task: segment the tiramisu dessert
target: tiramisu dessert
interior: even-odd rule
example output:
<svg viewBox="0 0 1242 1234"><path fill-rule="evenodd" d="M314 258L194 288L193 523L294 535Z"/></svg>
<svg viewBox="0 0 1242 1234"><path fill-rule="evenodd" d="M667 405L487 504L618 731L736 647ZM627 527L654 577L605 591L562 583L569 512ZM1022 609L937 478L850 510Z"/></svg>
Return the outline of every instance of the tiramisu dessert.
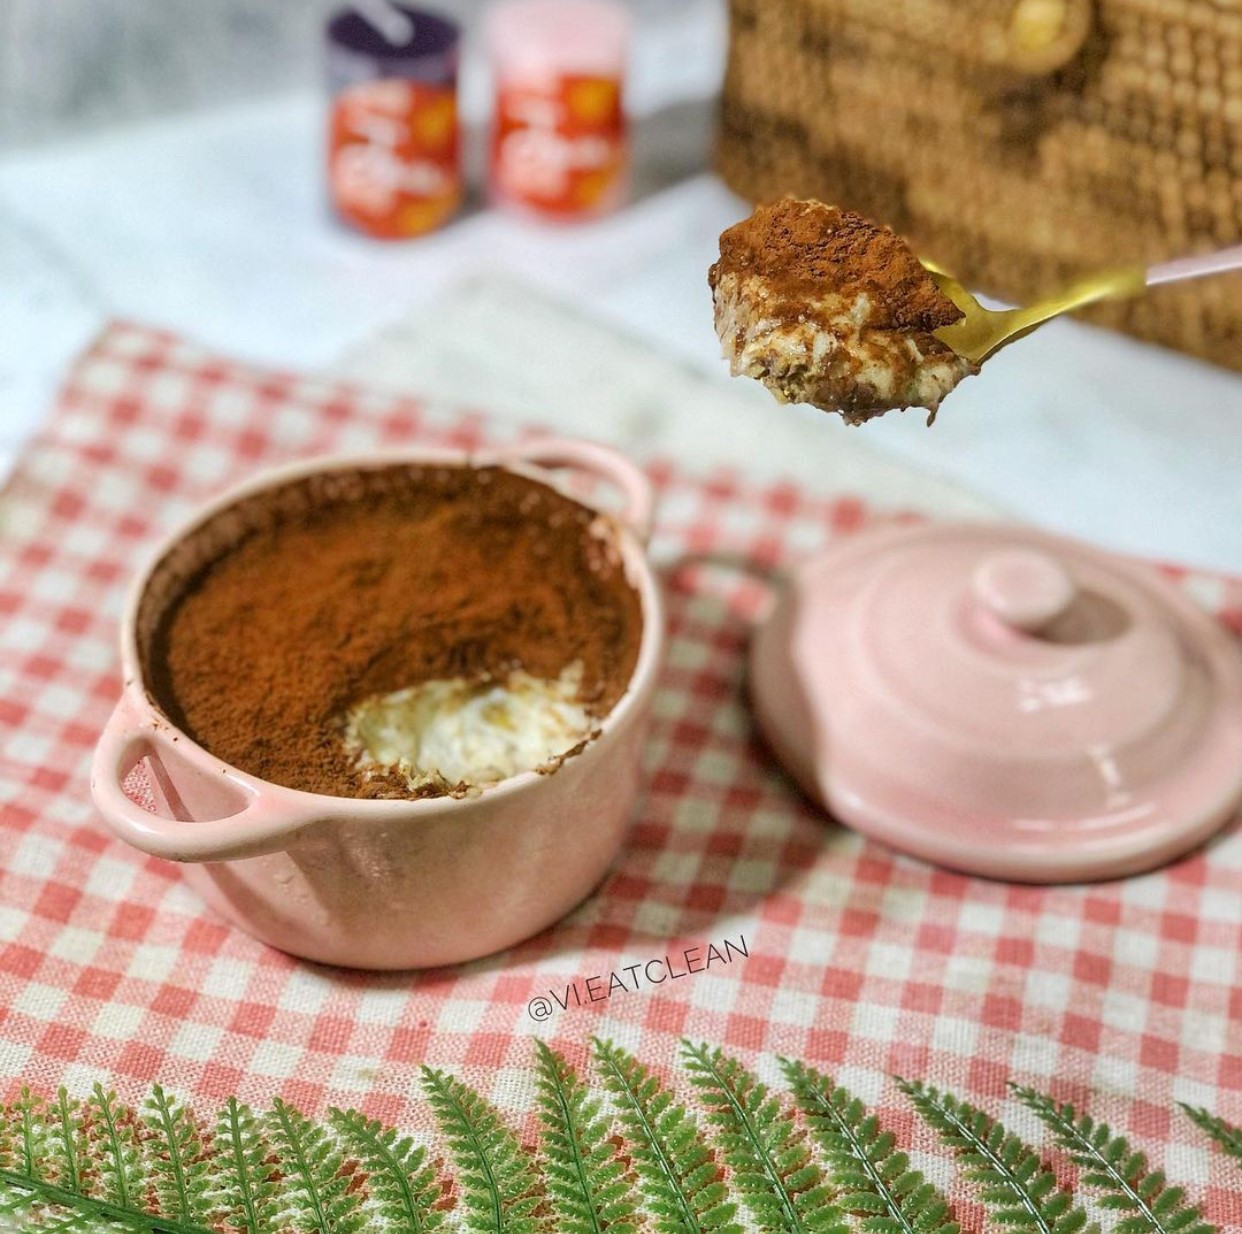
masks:
<svg viewBox="0 0 1242 1234"><path fill-rule="evenodd" d="M889 409L928 408L930 424L944 396L979 368L936 337L935 331L961 319L963 314L937 286L907 244L892 231L857 214L817 201L788 198L760 208L720 236L720 259L709 268L716 330L733 374L759 379L781 402L801 402L841 414L848 423L859 424Z"/></svg>
<svg viewBox="0 0 1242 1234"><path fill-rule="evenodd" d="M382 468L314 474L243 499L200 527L187 544L181 582L168 581L175 598L162 613L152 600L147 670L154 696L170 719L219 759L265 780L306 792L356 798L410 798L471 795L523 771L553 772L592 740L631 680L642 639L642 603L624 568L609 519L535 480L500 467L398 464Z"/></svg>

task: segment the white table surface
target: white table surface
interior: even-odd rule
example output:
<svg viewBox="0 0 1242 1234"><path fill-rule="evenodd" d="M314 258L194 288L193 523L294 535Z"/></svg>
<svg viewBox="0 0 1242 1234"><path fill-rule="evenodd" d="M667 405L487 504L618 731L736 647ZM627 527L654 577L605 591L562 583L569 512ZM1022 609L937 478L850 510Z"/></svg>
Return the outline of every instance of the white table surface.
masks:
<svg viewBox="0 0 1242 1234"><path fill-rule="evenodd" d="M0 468L42 422L66 365L108 317L117 315L178 330L239 357L286 367L322 367L463 278L501 271L531 281L726 381L712 329L706 274L720 230L745 212L742 204L709 175L696 176L598 223L554 230L486 210L473 213L439 234L402 245L375 244L338 227L324 209L320 182L321 100L300 96L157 123L0 159ZM1022 518L1123 550L1242 574L1242 378L1184 357L1072 322L1057 322L999 356L951 397L931 431L916 411L860 428L868 444L958 482ZM758 407L755 414L806 414L806 410ZM782 470L778 443L763 470ZM688 91L711 89L709 70ZM668 102L649 88L646 106ZM749 443L735 461L746 466Z"/></svg>

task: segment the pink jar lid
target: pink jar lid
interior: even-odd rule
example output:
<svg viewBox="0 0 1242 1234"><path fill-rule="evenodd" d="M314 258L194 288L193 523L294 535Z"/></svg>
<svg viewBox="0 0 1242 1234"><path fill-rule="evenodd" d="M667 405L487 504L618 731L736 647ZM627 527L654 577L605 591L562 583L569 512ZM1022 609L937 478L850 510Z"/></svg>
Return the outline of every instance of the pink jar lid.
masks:
<svg viewBox="0 0 1242 1234"><path fill-rule="evenodd" d="M487 36L495 69L500 76L517 75L542 78L570 74L611 77L622 76L628 55L631 21L627 8L610 0L502 0L488 13Z"/></svg>
<svg viewBox="0 0 1242 1234"><path fill-rule="evenodd" d="M751 647L751 689L758 720L780 760L811 795L843 822L919 857L987 876L1038 883L1122 876L1159 865L1201 843L1232 815L1242 797L1242 656L1228 632L1151 569L1070 540L1024 529L981 525L933 525L868 532L834 546L801 567L756 634Z"/></svg>

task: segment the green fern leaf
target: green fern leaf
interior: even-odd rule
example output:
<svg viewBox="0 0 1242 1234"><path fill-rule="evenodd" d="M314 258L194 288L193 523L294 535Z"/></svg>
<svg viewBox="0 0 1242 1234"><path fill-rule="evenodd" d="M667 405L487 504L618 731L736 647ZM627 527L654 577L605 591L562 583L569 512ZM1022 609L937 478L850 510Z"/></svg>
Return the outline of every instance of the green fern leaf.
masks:
<svg viewBox="0 0 1242 1234"><path fill-rule="evenodd" d="M23 1204L14 1196L10 1201L0 1203L0 1229L8 1234L88 1234L113 1234L98 1216L77 1212L45 1207L27 1197ZM116 1234L127 1234L123 1227L116 1227Z"/></svg>
<svg viewBox="0 0 1242 1234"><path fill-rule="evenodd" d="M40 1207L40 1192L33 1186L44 1178L48 1139L45 1102L24 1086L16 1100L10 1107L3 1107L3 1129L0 1135L0 1211L8 1221L27 1223Z"/></svg>
<svg viewBox="0 0 1242 1234"><path fill-rule="evenodd" d="M11 1173L16 1170L17 1160L16 1146L17 1140L17 1125L18 1121L14 1107L0 1102L0 1171Z"/></svg>
<svg viewBox="0 0 1242 1234"><path fill-rule="evenodd" d="M835 1199L839 1209L857 1216L862 1234L959 1234L959 1224L952 1219L947 1201L922 1173L911 1168L907 1154L897 1149L894 1135L884 1130L858 1099L816 1070L783 1058L780 1063L797 1101L827 1159L829 1171L837 1188Z"/></svg>
<svg viewBox="0 0 1242 1234"><path fill-rule="evenodd" d="M1202 1107L1193 1107L1185 1103L1179 1103L1186 1115L1209 1136L1242 1168L1242 1128L1237 1127L1214 1115Z"/></svg>
<svg viewBox="0 0 1242 1234"><path fill-rule="evenodd" d="M1084 1210L1075 1203L1072 1195L1056 1183L1055 1175L1043 1165L1037 1153L984 1112L932 1087L899 1079L898 1084L912 1102L917 1112L957 1154L964 1164L966 1177L979 1188L980 1198L997 1224L1020 1234L1098 1234L1098 1224L1090 1222Z"/></svg>
<svg viewBox="0 0 1242 1234"><path fill-rule="evenodd" d="M17 1144L18 1150L17 1173L32 1180L54 1180L51 1156L51 1121L49 1108L44 1098L23 1087L15 1106L18 1118L17 1129Z"/></svg>
<svg viewBox="0 0 1242 1234"><path fill-rule="evenodd" d="M82 1186L80 1163L84 1155L85 1139L80 1126L80 1103L70 1100L65 1089L60 1089L55 1106L24 1087L18 1099L4 1115L0 1133L0 1171L31 1182L50 1182L77 1192Z"/></svg>
<svg viewBox="0 0 1242 1234"><path fill-rule="evenodd" d="M20 1189L6 1182L0 1174L0 1230L23 1229L31 1225L31 1211L33 1203L33 1197L30 1191Z"/></svg>
<svg viewBox="0 0 1242 1234"><path fill-rule="evenodd" d="M153 1133L147 1144L147 1153L162 1213L182 1222L206 1225L210 1223L213 1210L209 1165L197 1121L185 1105L170 1098L157 1083L153 1088L146 1105L145 1121Z"/></svg>
<svg viewBox="0 0 1242 1234"><path fill-rule="evenodd" d="M174 1215L161 1215L147 1190L141 1152L145 1129L135 1113L98 1085L85 1103L73 1102L62 1088L54 1106L24 1090L14 1106L0 1110L0 1216L50 1234L113 1229L131 1234L213 1234L205 1225Z"/></svg>
<svg viewBox="0 0 1242 1234"><path fill-rule="evenodd" d="M538 1177L519 1141L492 1106L467 1085L447 1074L424 1067L422 1074L429 1101L456 1160L465 1203L467 1228L482 1234L534 1234L544 1226L538 1214L543 1199Z"/></svg>
<svg viewBox="0 0 1242 1234"><path fill-rule="evenodd" d="M737 1208L730 1200L719 1170L693 1118L640 1062L613 1043L594 1039L595 1055L605 1084L617 1105L646 1203L646 1212L660 1234L741 1234L741 1226L735 1220Z"/></svg>
<svg viewBox="0 0 1242 1234"><path fill-rule="evenodd" d="M761 1229L778 1234L844 1234L842 1211L855 1217L857 1234L960 1234L947 1204L860 1102L826 1076L802 1064L781 1059L797 1111L720 1050L683 1043L688 1072L704 1104L723 1162L718 1162L693 1117L648 1069L620 1048L596 1040L595 1062L626 1136L618 1143L599 1099L559 1053L537 1044L540 1155L524 1147L490 1104L456 1078L423 1069L430 1103L456 1160L464 1229L483 1234L609 1234L634 1234L642 1223L655 1234L741 1234L730 1189L750 1207ZM231 1098L208 1133L188 1108L156 1086L137 1112L98 1085L83 1102L62 1090L50 1101L25 1090L0 1110L0 1224L52 1234L221 1234L361 1234L372 1231L443 1234L447 1223L444 1182L426 1147L354 1111L331 1110L325 1123L313 1122L279 1100L263 1119ZM932 1087L898 1081L920 1114L956 1153L998 1230L1013 1234L1099 1234L1033 1149L990 1116ZM1122 1136L1031 1088L1014 1088L1077 1165L1081 1183L1100 1192L1099 1206L1116 1215L1109 1234L1215 1234L1196 1206ZM1242 1131L1200 1109L1182 1107L1236 1161L1242 1161ZM641 1218L633 1183L644 1193ZM828 1175L839 1189L829 1202ZM827 1174L812 1151L819 1144Z"/></svg>
<svg viewBox="0 0 1242 1234"><path fill-rule="evenodd" d="M54 1156L58 1159L57 1174L59 1183L69 1191L76 1193L84 1191L83 1167L87 1159L88 1143L82 1124L81 1103L70 1098L65 1088L61 1087L58 1092L51 1135Z"/></svg>
<svg viewBox="0 0 1242 1234"><path fill-rule="evenodd" d="M777 1234L810 1234L814 1232L847 1233L842 1215L830 1198L821 1169L814 1161L803 1131L777 1098L736 1060L723 1054L719 1049L683 1042L683 1054L692 1082L709 1110L709 1121L718 1129L717 1139L732 1170L735 1184L762 1229Z"/></svg>
<svg viewBox="0 0 1242 1234"><path fill-rule="evenodd" d="M30 1180L39 1180L46 1177L49 1131L47 1123L46 1104L42 1097L32 1093L27 1087L23 1087L14 1108L17 1117L15 1141L15 1173Z"/></svg>
<svg viewBox="0 0 1242 1234"><path fill-rule="evenodd" d="M141 1124L135 1113L119 1103L115 1094L96 1082L91 1096L87 1099L86 1110L90 1118L91 1156L98 1160L102 1198L123 1210L141 1210L144 1191L144 1173L141 1152Z"/></svg>
<svg viewBox="0 0 1242 1234"><path fill-rule="evenodd" d="M1162 1171L1150 1171L1144 1154L1132 1149L1125 1137L1114 1135L1107 1124L1097 1123L1088 1115L1079 1116L1072 1105L1058 1103L1033 1088L1011 1085L1016 1096L1049 1128L1056 1143L1065 1150L1079 1168L1081 1184L1103 1191L1101 1205L1127 1215L1115 1225L1118 1234L1213 1234L1214 1227L1203 1220L1197 1207L1185 1203L1183 1188L1168 1185Z"/></svg>
<svg viewBox="0 0 1242 1234"><path fill-rule="evenodd" d="M284 1194L288 1202L287 1215L299 1229L315 1234L353 1234L363 1226L366 1217L361 1208L362 1195L351 1186L351 1176L344 1168L344 1157L336 1140L326 1129L277 1098L265 1122L270 1138L279 1155L285 1183Z"/></svg>
<svg viewBox="0 0 1242 1234"><path fill-rule="evenodd" d="M19 1223L11 1225L0 1224L0 1229L18 1231L28 1234L170 1234L172 1227L158 1227L143 1222L155 1220L137 1215L110 1216L103 1212L79 1208L38 1205L20 1214L16 1213L9 1216L10 1222L16 1218Z"/></svg>
<svg viewBox="0 0 1242 1234"><path fill-rule="evenodd" d="M562 1056L537 1040L539 1112L544 1131L543 1143L549 1198L557 1213L559 1234L632 1234L635 1228L635 1204L624 1164L618 1159L616 1146L609 1138L609 1121L600 1114L600 1100L594 1099Z"/></svg>
<svg viewBox="0 0 1242 1234"><path fill-rule="evenodd" d="M368 1174L367 1185L371 1204L387 1228L417 1234L432 1234L444 1224L444 1213L437 1207L441 1194L440 1179L434 1166L428 1164L426 1150L398 1132L353 1110L332 1109L327 1116L349 1150L358 1157Z"/></svg>
<svg viewBox="0 0 1242 1234"><path fill-rule="evenodd" d="M249 1107L230 1097L216 1122L214 1137L215 1154L213 1164L216 1206L226 1215L228 1225L247 1234L260 1234L276 1228L277 1205L276 1200L277 1186L269 1159L272 1151L262 1132L260 1122Z"/></svg>

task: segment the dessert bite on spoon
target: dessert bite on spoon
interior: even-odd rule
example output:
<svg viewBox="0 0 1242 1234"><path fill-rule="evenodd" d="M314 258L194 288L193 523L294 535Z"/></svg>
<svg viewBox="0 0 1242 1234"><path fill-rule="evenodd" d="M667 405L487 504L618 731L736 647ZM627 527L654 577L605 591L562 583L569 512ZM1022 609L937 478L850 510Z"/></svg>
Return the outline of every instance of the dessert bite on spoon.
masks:
<svg viewBox="0 0 1242 1234"><path fill-rule="evenodd" d="M763 206L720 236L720 259L709 268L716 331L733 374L756 378L782 402L801 402L841 414L847 423L860 424L891 409L927 408L931 424L943 398L997 350L1054 317L1096 301L1137 295L1150 286L1242 268L1242 246L1146 268L1137 266L1099 272L1031 306L997 311L986 309L950 275L919 257L899 235L856 213L817 201L788 198Z"/></svg>
<svg viewBox="0 0 1242 1234"><path fill-rule="evenodd" d="M961 379L978 371L978 365L958 354L934 332L961 319L962 311L938 287L908 245L892 231L854 213L819 202L788 198L762 207L721 235L720 258L709 270L717 332L733 374L759 379L781 402L800 402L840 413L848 423L859 424L888 409L921 406L933 412Z"/></svg>

